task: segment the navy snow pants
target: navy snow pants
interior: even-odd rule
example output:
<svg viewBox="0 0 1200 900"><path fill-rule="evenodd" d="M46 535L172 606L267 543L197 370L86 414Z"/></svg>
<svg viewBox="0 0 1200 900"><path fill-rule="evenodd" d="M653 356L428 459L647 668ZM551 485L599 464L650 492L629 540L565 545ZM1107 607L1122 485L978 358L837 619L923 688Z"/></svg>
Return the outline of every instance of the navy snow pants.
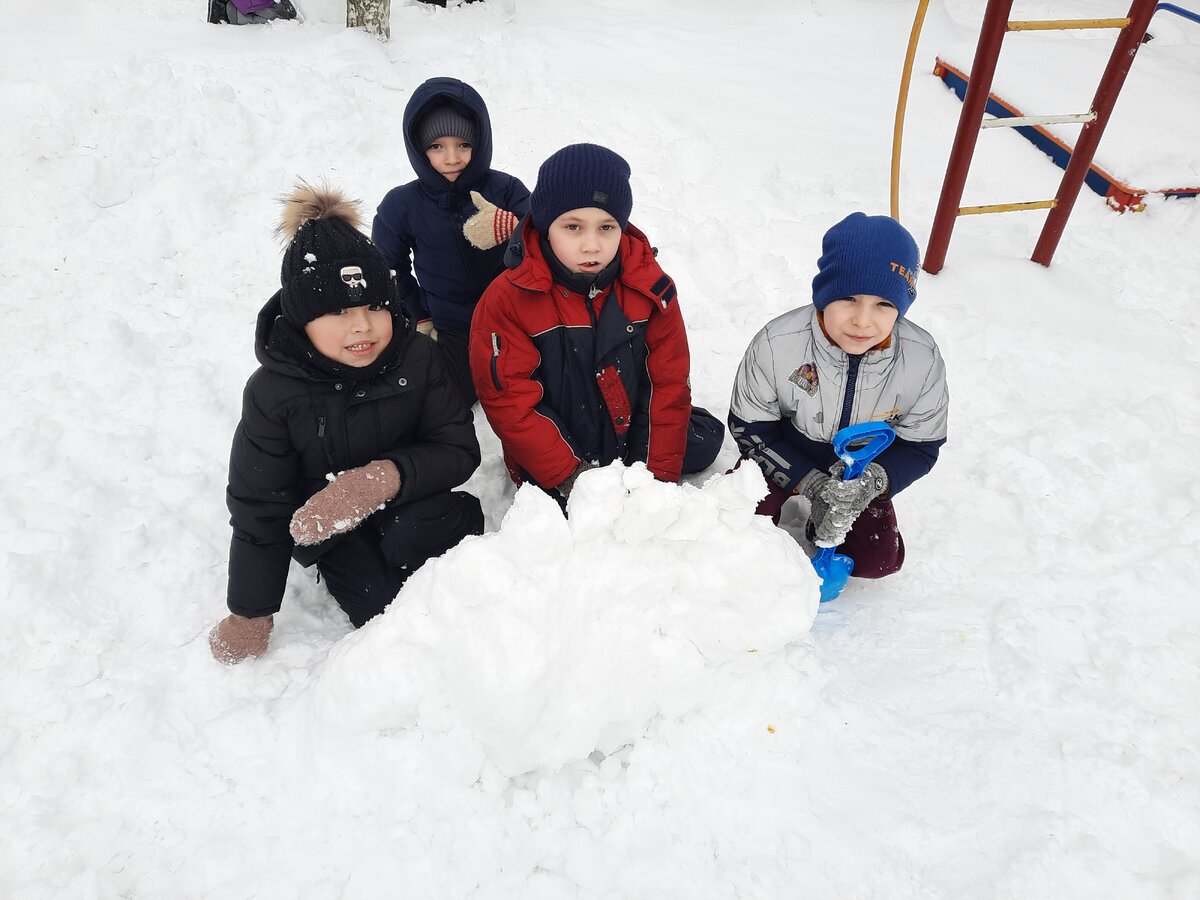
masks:
<svg viewBox="0 0 1200 900"><path fill-rule="evenodd" d="M348 533L316 561L318 569L332 595L357 628L385 609L411 574L429 559L441 555L470 534L483 534L484 519L479 500L468 492L441 492L426 499L384 509L372 516L357 529Z"/></svg>
<svg viewBox="0 0 1200 900"><path fill-rule="evenodd" d="M899 530L892 500L877 500L871 502L855 522L843 543L837 548L837 552L845 554L854 560L852 578L881 578L894 573L902 567L905 556L904 540ZM792 495L768 481L769 493L758 505L755 513L768 516L778 525L782 506ZM810 541L813 537L812 528L809 524L807 533Z"/></svg>

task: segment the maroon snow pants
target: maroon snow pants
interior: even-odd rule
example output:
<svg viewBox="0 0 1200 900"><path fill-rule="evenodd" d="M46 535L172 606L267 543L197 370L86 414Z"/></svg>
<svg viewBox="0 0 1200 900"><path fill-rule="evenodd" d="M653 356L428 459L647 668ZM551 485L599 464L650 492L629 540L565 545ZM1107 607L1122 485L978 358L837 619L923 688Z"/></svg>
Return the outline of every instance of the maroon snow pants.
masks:
<svg viewBox="0 0 1200 900"><path fill-rule="evenodd" d="M901 568L905 555L903 538L899 531L893 505L890 500L874 500L855 522L846 539L836 550L854 560L852 578L881 578L894 573ZM756 508L756 514L768 516L778 525L783 504L793 495L768 482L770 493ZM812 539L812 529L809 525L808 538Z"/></svg>

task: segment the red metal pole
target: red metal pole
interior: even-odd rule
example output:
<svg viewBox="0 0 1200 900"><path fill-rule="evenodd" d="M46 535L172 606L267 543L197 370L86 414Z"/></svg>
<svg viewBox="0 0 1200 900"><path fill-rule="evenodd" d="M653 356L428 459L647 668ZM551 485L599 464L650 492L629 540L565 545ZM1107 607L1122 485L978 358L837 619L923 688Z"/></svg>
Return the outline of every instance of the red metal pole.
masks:
<svg viewBox="0 0 1200 900"><path fill-rule="evenodd" d="M1084 125L1060 184L1056 197L1057 203L1047 217L1031 258L1043 266L1049 266L1093 159L1100 140L1155 10L1157 0L1133 0L1127 17L1132 21L1120 33L1105 71L1098 86L1091 108L1096 114L1096 118Z"/></svg>
<svg viewBox="0 0 1200 900"><path fill-rule="evenodd" d="M982 122L1013 0L989 0L984 16L954 141L923 264L924 271L935 274L941 270L960 205L967 176Z"/></svg>

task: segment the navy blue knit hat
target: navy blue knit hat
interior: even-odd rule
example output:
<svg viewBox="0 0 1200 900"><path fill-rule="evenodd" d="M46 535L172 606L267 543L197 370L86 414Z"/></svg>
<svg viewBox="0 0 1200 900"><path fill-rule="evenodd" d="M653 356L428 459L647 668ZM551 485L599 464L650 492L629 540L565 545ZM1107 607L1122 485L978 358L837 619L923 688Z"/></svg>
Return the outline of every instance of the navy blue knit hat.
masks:
<svg viewBox="0 0 1200 900"><path fill-rule="evenodd" d="M831 302L857 294L867 294L882 297L895 305L902 319L915 299L917 275L920 263L917 245L910 233L896 221L886 216L869 216L856 211L829 229L823 238L822 253L818 261L818 273L813 280L813 304L821 311Z"/></svg>
<svg viewBox="0 0 1200 900"><path fill-rule="evenodd" d="M603 209L615 218L623 230L627 226L632 207L632 195L629 183L630 167L622 157L609 149L593 144L582 143L564 147L548 158L539 168L537 180L530 202L530 211L534 226L544 232L553 221L564 213L574 209L593 207Z"/></svg>
<svg viewBox="0 0 1200 900"><path fill-rule="evenodd" d="M452 103L446 102L434 106L422 114L415 128L421 151L424 151L440 137L459 137L473 145L477 142L478 129L475 120Z"/></svg>

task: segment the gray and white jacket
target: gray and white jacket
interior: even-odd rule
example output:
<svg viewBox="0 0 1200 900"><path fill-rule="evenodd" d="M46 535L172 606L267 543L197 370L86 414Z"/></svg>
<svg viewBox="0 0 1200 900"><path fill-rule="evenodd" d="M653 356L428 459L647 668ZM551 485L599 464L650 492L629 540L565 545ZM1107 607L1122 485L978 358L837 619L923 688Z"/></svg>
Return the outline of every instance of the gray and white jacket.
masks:
<svg viewBox="0 0 1200 900"><path fill-rule="evenodd" d="M789 311L768 323L753 339L740 364L732 394L729 418L730 430L743 454L759 463L769 480L785 490L793 490L814 469L825 471L836 459L832 449L833 435L844 426L883 419L895 429L897 440L876 459L889 474L889 493L893 495L930 471L946 438L949 400L944 361L931 335L905 318L897 321L887 347L850 356L824 335L814 306L809 305Z"/></svg>

